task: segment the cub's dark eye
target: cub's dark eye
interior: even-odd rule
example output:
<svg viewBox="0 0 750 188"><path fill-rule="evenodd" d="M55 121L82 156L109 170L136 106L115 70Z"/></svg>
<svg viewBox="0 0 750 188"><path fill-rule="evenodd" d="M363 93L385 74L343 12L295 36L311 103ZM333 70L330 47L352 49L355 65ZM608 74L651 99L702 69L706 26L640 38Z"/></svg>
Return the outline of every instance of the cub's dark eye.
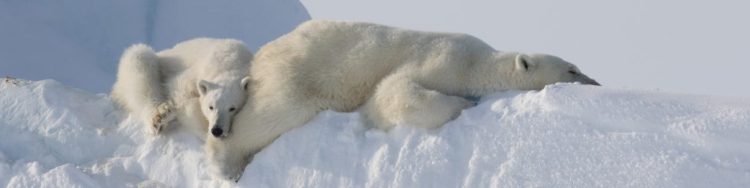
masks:
<svg viewBox="0 0 750 188"><path fill-rule="evenodd" d="M572 70L570 71L567 72L573 75L575 75L579 74L575 71Z"/></svg>
<svg viewBox="0 0 750 188"><path fill-rule="evenodd" d="M209 110L213 110L215 108L213 106L209 106Z"/></svg>
<svg viewBox="0 0 750 188"><path fill-rule="evenodd" d="M228 110L231 112L232 112L236 109L233 107Z"/></svg>

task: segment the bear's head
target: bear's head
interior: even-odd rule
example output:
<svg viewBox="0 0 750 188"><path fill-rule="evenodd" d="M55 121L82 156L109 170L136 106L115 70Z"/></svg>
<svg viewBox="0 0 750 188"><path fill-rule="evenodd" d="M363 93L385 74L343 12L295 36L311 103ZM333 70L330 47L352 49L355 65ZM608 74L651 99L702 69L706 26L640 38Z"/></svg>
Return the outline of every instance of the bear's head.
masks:
<svg viewBox="0 0 750 188"><path fill-rule="evenodd" d="M560 82L578 82L582 84L595 85L600 85L600 84L583 73L574 65L558 57L545 54L519 54L515 56L514 67L514 76L516 81L519 82L520 89L538 90L544 88L544 86Z"/></svg>
<svg viewBox="0 0 750 188"><path fill-rule="evenodd" d="M197 86L199 93L199 100L201 111L208 122L208 128L210 133L215 137L224 137L229 134L230 128L235 115L239 112L246 102L247 96L248 85L250 81L250 77L245 77L241 79L234 79L210 82L205 80L198 81Z"/></svg>

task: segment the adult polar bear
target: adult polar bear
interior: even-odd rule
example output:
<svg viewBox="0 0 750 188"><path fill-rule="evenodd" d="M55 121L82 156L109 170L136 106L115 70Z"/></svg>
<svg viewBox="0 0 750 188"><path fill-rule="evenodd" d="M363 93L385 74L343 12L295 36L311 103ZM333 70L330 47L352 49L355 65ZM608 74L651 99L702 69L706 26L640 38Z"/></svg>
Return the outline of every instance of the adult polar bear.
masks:
<svg viewBox="0 0 750 188"><path fill-rule="evenodd" d="M477 38L464 34L433 33L399 29L375 24L326 21L308 21L284 36L263 46L256 54L250 75L252 79L250 97L242 111L235 117L234 132L224 138L207 138L207 153L221 176L232 179L239 178L242 171L255 153L286 131L302 125L322 110L331 109L337 111L349 112L360 108L371 124L384 129L400 124L431 128L441 126L473 103L466 100L462 96L480 96L508 89L542 89L545 85L560 82L578 82L589 84L598 84L583 74L573 65L551 55L498 52Z"/></svg>
<svg viewBox="0 0 750 188"><path fill-rule="evenodd" d="M206 134L210 125L213 136L226 136L234 116L244 104L247 97L246 89L250 79L247 76L252 55L241 41L229 39L198 38L179 43L172 48L155 53L151 48L143 44L136 44L125 50L119 64L117 78L113 87L112 96L114 100L130 112L132 112L157 134L175 118L188 129L202 136Z"/></svg>

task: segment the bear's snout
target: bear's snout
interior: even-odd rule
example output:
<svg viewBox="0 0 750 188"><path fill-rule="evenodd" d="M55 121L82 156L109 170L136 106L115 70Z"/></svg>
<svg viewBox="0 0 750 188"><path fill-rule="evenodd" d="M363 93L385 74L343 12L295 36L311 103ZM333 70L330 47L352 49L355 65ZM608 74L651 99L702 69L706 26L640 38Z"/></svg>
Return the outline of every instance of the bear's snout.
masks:
<svg viewBox="0 0 750 188"><path fill-rule="evenodd" d="M211 130L211 134L215 137L220 137L222 135L223 131L221 128L217 127L213 127Z"/></svg>

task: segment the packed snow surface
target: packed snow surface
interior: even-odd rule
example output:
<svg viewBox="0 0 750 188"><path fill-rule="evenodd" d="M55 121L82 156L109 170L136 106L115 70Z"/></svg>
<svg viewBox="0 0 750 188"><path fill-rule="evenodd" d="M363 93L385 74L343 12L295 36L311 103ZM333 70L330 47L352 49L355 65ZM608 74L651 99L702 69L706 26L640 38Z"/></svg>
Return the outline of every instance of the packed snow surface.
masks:
<svg viewBox="0 0 750 188"><path fill-rule="evenodd" d="M106 1L94 0L59 1L53 0L18 1L12 0L0 0L0 77L8 76L33 80L54 79L71 86L94 92L108 92L114 82L117 64L121 53L129 46L136 43L146 43L159 50L171 47L179 42L197 37L234 38L244 41L251 50L256 50L262 45L290 31L300 23L311 18L303 5L297 0L210 1L198 0L165 1L149 0Z"/></svg>
<svg viewBox="0 0 750 188"><path fill-rule="evenodd" d="M0 79L0 170L0 186L15 187L206 187L229 186L256 187L559 187L750 187L750 99L687 95L565 84L551 85L540 91L509 91L482 98L478 106L467 109L455 120L436 130L416 129L400 126L388 132L368 128L362 124L358 113L323 112L306 125L285 134L258 154L238 183L213 180L208 172L201 139L178 128L172 129L162 136L148 135L145 126L116 107L107 95L97 95L50 80L28 81L13 79Z"/></svg>

